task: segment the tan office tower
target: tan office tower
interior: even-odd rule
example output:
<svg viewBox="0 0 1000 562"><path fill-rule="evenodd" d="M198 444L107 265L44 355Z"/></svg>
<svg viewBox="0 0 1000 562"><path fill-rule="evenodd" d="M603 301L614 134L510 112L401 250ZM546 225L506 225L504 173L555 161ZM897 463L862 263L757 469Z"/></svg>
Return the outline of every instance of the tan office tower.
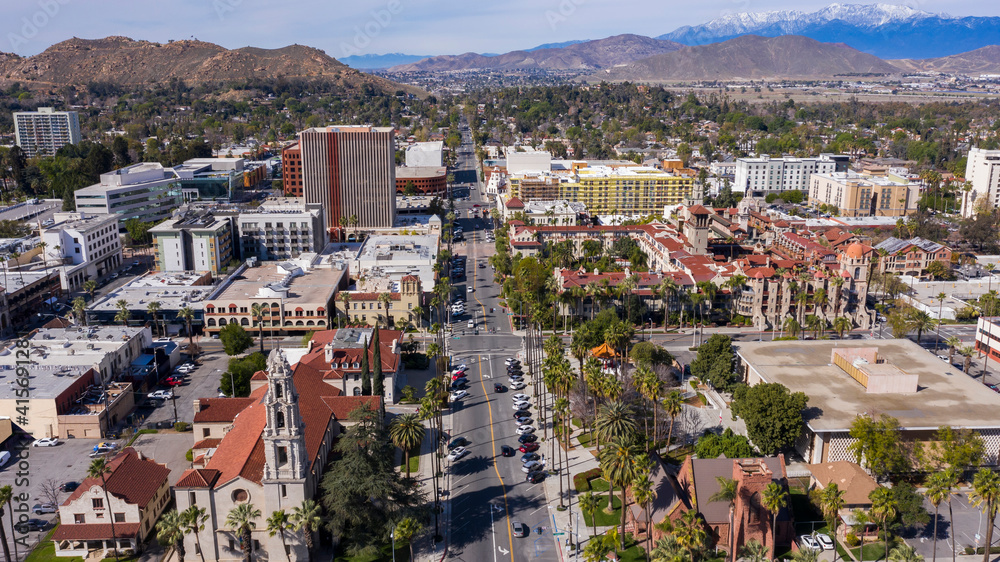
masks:
<svg viewBox="0 0 1000 562"><path fill-rule="evenodd" d="M320 203L326 213L326 223L332 235L340 239L354 227L392 227L395 216L395 172L394 129L390 127L330 126L305 130L300 134L303 192L306 203ZM351 217L358 218L355 225Z"/></svg>

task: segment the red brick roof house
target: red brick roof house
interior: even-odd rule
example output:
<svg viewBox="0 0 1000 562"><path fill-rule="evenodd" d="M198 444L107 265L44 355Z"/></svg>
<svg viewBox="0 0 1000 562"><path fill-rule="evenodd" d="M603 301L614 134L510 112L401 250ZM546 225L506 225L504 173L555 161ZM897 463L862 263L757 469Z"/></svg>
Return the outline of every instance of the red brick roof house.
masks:
<svg viewBox="0 0 1000 562"><path fill-rule="evenodd" d="M111 556L116 545L119 551L131 550L136 553L147 537L155 531L155 523L170 500L169 471L165 466L145 457L133 448L126 448L107 463L106 483L99 478L87 478L81 484L59 508L61 524L54 532L52 538L57 556L79 556L86 558L98 553L102 559Z"/></svg>

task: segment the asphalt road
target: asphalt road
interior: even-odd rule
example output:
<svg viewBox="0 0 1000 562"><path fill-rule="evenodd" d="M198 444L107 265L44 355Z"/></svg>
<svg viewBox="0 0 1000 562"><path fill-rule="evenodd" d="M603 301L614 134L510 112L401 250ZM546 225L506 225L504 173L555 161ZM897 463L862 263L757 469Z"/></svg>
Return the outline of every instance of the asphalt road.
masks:
<svg viewBox="0 0 1000 562"><path fill-rule="evenodd" d="M467 243L455 247L454 253L467 255L467 277L463 284L455 284L456 292L465 295L468 314L458 318L450 345L454 364L467 364L470 369L469 395L452 408L453 436L462 436L469 440L469 455L447 466L450 474L451 522L449 558L479 562L511 560L536 560L557 562L559 557L551 532L551 520L542 483L530 484L521 470L520 453L513 457L501 457L501 445L518 446L511 396L512 392L494 393L493 382L509 385L503 359L516 355L521 345L521 338L511 334L507 316L499 312L489 313L491 307L500 310L497 301L499 289L493 282L493 273L490 268L478 269L477 261L487 256L493 245L487 242L484 235L485 221L465 218L459 221L465 228ZM473 204L483 205L479 190L473 190L471 200L458 203L459 216L467 217ZM517 520L531 529L526 537L516 539L511 531L511 522ZM476 321L481 334L475 335L466 326L469 319ZM473 158L459 158L460 163L472 170ZM488 333L491 328L497 328L497 333ZM532 413L537 412L532 399ZM471 284L473 293L466 291ZM522 392L530 393L530 386Z"/></svg>

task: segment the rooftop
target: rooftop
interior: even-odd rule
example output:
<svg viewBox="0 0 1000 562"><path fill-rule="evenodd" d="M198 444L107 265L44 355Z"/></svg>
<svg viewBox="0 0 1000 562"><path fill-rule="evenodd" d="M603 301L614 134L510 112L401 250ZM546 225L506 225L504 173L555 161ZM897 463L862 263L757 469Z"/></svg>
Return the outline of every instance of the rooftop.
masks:
<svg viewBox="0 0 1000 562"><path fill-rule="evenodd" d="M29 385L28 389L32 399L55 399L78 381L81 377L93 368L89 365L76 365L70 366L49 364L43 365L36 364L27 366ZM16 383L15 368L13 354L0 357L0 399L12 400L17 398L16 389L23 388ZM9 353L9 350L3 350L0 354Z"/></svg>
<svg viewBox="0 0 1000 562"><path fill-rule="evenodd" d="M159 301L163 310L178 310L186 306L199 311L203 306L203 302L209 297L215 287L207 283L211 278L209 272L162 272L143 275L91 303L87 310L105 312L118 310L117 304L118 300L126 300L133 309L146 310L150 302Z"/></svg>
<svg viewBox="0 0 1000 562"><path fill-rule="evenodd" d="M288 302L321 303L325 306L348 270L329 266L312 268L304 259L276 263L266 262L256 267L246 267L241 274L230 277L223 289L214 296L213 301L227 301L246 300L252 298L283 298Z"/></svg>
<svg viewBox="0 0 1000 562"><path fill-rule="evenodd" d="M836 348L871 348L871 340L836 340L763 342L741 342L737 352L740 358L766 382L781 383L793 392L804 392L810 399L803 418L814 432L847 431L858 414L877 411L897 418L904 429L917 430L935 430L944 424L959 428L1000 428L1000 394L984 391L982 384L939 359L910 340L894 339L877 341L879 358L909 374L917 376L917 391L913 393L870 393L841 368L831 363L832 351Z"/></svg>

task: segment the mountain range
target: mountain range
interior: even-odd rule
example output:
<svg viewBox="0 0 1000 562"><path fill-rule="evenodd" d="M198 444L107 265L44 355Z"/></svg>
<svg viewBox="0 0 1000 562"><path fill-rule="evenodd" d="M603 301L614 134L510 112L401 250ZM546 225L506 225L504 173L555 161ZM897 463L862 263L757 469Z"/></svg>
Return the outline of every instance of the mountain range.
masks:
<svg viewBox="0 0 1000 562"><path fill-rule="evenodd" d="M683 45L670 41L628 34L596 40L574 43L564 46L538 48L531 51L515 51L494 56L487 56L475 53L432 57L421 61L392 67L391 72L414 72L418 71L433 72L472 70L490 70L505 71L521 69L574 70L589 71L625 63L680 49Z"/></svg>
<svg viewBox="0 0 1000 562"><path fill-rule="evenodd" d="M68 85L83 85L94 82L108 82L129 86L168 81L175 78L191 83L242 81L251 78L322 78L350 88L368 84L384 91L405 90L419 92L416 88L404 87L379 77L371 76L350 68L315 48L299 45L293 45L277 49L245 48L229 50L215 44L193 40L158 43L115 36L92 40L75 38L55 44L37 55L26 57L0 52L0 86L16 82L32 88L53 88Z"/></svg>

